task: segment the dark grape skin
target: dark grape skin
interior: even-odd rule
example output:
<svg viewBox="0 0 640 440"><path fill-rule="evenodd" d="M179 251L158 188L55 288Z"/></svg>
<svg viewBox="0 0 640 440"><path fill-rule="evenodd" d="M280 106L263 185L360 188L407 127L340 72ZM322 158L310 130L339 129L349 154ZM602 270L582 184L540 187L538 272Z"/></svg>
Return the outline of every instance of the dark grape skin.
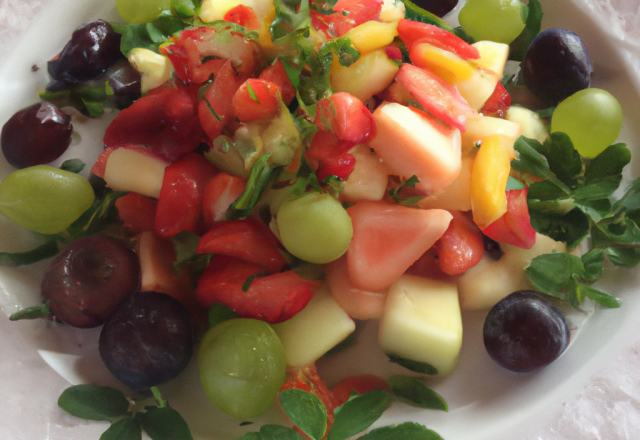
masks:
<svg viewBox="0 0 640 440"><path fill-rule="evenodd" d="M414 0L413 3L439 17L443 17L454 9L457 5L459 0Z"/></svg>
<svg viewBox="0 0 640 440"><path fill-rule="evenodd" d="M526 52L521 66L524 82L533 94L552 105L557 104L566 98L579 91L589 87L593 70L592 60L587 49L578 35L568 30L560 28L550 28L538 34Z"/></svg>
<svg viewBox="0 0 640 440"><path fill-rule="evenodd" d="M3 153L8 163L17 168L22 168L49 163L61 156L70 145L73 128L70 116L64 113L54 105L45 100L16 112L4 125L0 135L0 142Z"/></svg>
<svg viewBox="0 0 640 440"><path fill-rule="evenodd" d="M562 312L540 296L536 291L521 290L513 293L499 301L489 312L484 324L483 333L485 347L490 357L503 368L518 373L530 373L538 370L548 365L557 359L564 351L568 345L570 338L570 331Z"/></svg>
<svg viewBox="0 0 640 440"><path fill-rule="evenodd" d="M127 245L117 239L105 236L95 235L81 238L73 242L54 259L44 273L41 285L41 292L53 314L61 321L72 326L82 328L96 327L102 325L124 299L139 288L140 278L140 269L138 257Z"/></svg>
<svg viewBox="0 0 640 440"><path fill-rule="evenodd" d="M188 311L179 301L164 293L146 291L136 292L125 299L105 324L101 332L99 342L99 352L106 366L119 381L134 390L140 390L161 384L172 379L182 372L192 356L195 338L195 329Z"/></svg>
<svg viewBox="0 0 640 440"><path fill-rule="evenodd" d="M106 21L98 20L80 27L74 31L70 40L63 49L59 57L48 62L48 72L53 79L73 84L90 80L101 75L114 63L124 56L120 51L120 43L121 37Z"/></svg>

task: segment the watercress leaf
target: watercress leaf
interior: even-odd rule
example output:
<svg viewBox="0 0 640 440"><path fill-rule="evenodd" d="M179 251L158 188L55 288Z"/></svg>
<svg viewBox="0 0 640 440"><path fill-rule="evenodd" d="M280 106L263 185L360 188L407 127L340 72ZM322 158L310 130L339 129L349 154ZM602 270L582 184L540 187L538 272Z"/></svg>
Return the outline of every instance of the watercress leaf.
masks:
<svg viewBox="0 0 640 440"><path fill-rule="evenodd" d="M525 273L532 284L540 291L549 295L563 299L567 299L567 294L574 286L573 274L583 279L585 275L585 268L580 258L574 255L565 253L553 253L541 255L533 259L529 267L525 268Z"/></svg>
<svg viewBox="0 0 640 440"><path fill-rule="evenodd" d="M126 57L132 49L139 47L148 49L153 51L159 53L158 47L175 33L179 32L190 25L169 14L166 14L159 17L151 23L131 24L111 24L115 31L122 35L120 49Z"/></svg>
<svg viewBox="0 0 640 440"><path fill-rule="evenodd" d="M79 173L84 169L85 165L85 164L82 160L78 159L70 159L65 161L61 164L60 169L74 173Z"/></svg>
<svg viewBox="0 0 640 440"><path fill-rule="evenodd" d="M576 188L578 177L583 171L583 165L582 160L579 154L575 149L570 139L565 133L557 132L550 134L538 152L542 153L546 157L550 169L560 181L570 188Z"/></svg>
<svg viewBox="0 0 640 440"><path fill-rule="evenodd" d="M557 241L562 241L566 243L569 249L572 249L579 245L588 234L590 230L589 218L580 210L576 208L563 215L545 215L537 211L530 211L531 226L538 232L548 236Z"/></svg>
<svg viewBox="0 0 640 440"><path fill-rule="evenodd" d="M596 223L597 227L592 229L592 245L595 247L624 246L633 245L640 245L640 229L636 223L626 215L623 209L613 216L604 219Z"/></svg>
<svg viewBox="0 0 640 440"><path fill-rule="evenodd" d="M319 440L323 438L326 432L327 426L327 413L324 405L317 396L312 393L298 389L285 389L279 393L278 397L280 405L283 410L296 426L314 440Z"/></svg>
<svg viewBox="0 0 640 440"><path fill-rule="evenodd" d="M619 208L624 207L628 212L640 210L640 177L634 180L627 188L623 197L613 204L611 211L613 212L618 210Z"/></svg>
<svg viewBox="0 0 640 440"><path fill-rule="evenodd" d="M58 246L54 240L50 240L43 244L38 246L35 248L28 251L18 252L0 252L0 266L20 266L32 264L41 260L55 256L59 251Z"/></svg>
<svg viewBox="0 0 640 440"><path fill-rule="evenodd" d="M387 426L374 429L367 434L359 438L359 440L444 440L440 435L424 426L413 422L408 422L397 425Z"/></svg>
<svg viewBox="0 0 640 440"><path fill-rule="evenodd" d="M417 378L403 375L395 375L388 378L387 382L396 397L413 406L429 409L448 411L448 406L445 400L437 393L425 385L422 381Z"/></svg>
<svg viewBox="0 0 640 440"><path fill-rule="evenodd" d="M586 184L599 181L604 178L620 175L623 169L631 161L631 154L626 145L622 143L618 143L610 146L588 163L585 167L584 179Z"/></svg>
<svg viewBox="0 0 640 440"><path fill-rule="evenodd" d="M132 418L125 418L115 422L100 436L99 440L142 440L142 430L140 425Z"/></svg>
<svg viewBox="0 0 640 440"><path fill-rule="evenodd" d="M180 414L172 408L167 406L161 408L153 406L144 407L146 411L142 419L142 427L152 440L194 440L187 424Z"/></svg>
<svg viewBox="0 0 640 440"><path fill-rule="evenodd" d="M584 186L577 188L574 194L575 199L579 201L584 200L592 200L605 199L613 194L619 186L622 179L621 174L616 176L611 176L599 180L599 181L590 183Z"/></svg>
<svg viewBox="0 0 640 440"><path fill-rule="evenodd" d="M586 285L576 280L576 288L580 296L587 297L595 301L601 305L608 308L619 308L621 304L620 300L610 295L600 291L588 285Z"/></svg>
<svg viewBox="0 0 640 440"><path fill-rule="evenodd" d="M614 265L623 267L630 268L634 267L640 263L640 251L632 248L609 247L604 249L604 251L607 257Z"/></svg>
<svg viewBox="0 0 640 440"><path fill-rule="evenodd" d="M529 0L528 5L528 12L525 27L521 34L510 44L509 53L509 60L522 61L527 50L531 43L541 30L541 23L543 16L542 6L538 0Z"/></svg>
<svg viewBox="0 0 640 440"><path fill-rule="evenodd" d="M385 410L391 405L392 397L390 393L382 390L376 390L352 397L341 406L335 409L335 418L326 440L345 440L365 430L381 417Z"/></svg>
<svg viewBox="0 0 640 440"><path fill-rule="evenodd" d="M604 270L603 264L605 256L605 251L602 249L593 249L581 256L581 260L583 264L584 268L583 276L586 281L591 282L595 282L601 277Z"/></svg>
<svg viewBox="0 0 640 440"><path fill-rule="evenodd" d="M542 180L544 181L534 182L530 184L527 195L527 198L533 200L543 200L541 201L555 200L564 197L566 197L566 193L559 187L555 184L547 180Z"/></svg>
<svg viewBox="0 0 640 440"><path fill-rule="evenodd" d="M209 328L213 327L219 323L227 320L237 318L238 314L230 308L224 304L217 302L210 307L208 314L208 320Z"/></svg>
<svg viewBox="0 0 640 440"><path fill-rule="evenodd" d="M121 391L115 389L110 387L87 384L82 384L70 387L63 391L58 400L58 406L72 415L87 420L106 421L110 421L127 413L129 406L129 402Z"/></svg>
<svg viewBox="0 0 640 440"><path fill-rule="evenodd" d="M238 440L304 440L304 437L294 430L288 427L280 425L267 424L262 426L259 432L248 433L239 438Z"/></svg>
<svg viewBox="0 0 640 440"><path fill-rule="evenodd" d="M609 214L611 210L611 202L607 199L599 199L595 200L574 200L573 205L579 209L588 216L594 221L597 222L601 220Z"/></svg>
<svg viewBox="0 0 640 440"><path fill-rule="evenodd" d="M195 14L196 6L192 0L171 0L171 9L176 12L177 16L181 18L192 18Z"/></svg>
<svg viewBox="0 0 640 440"><path fill-rule="evenodd" d="M571 194L570 188L561 181L556 176L551 170L547 158L539 152L544 150L543 145L536 140L520 136L515 142L514 147L517 158L511 161L511 167L518 172L532 175L539 178L548 180L558 186L565 194Z"/></svg>
<svg viewBox="0 0 640 440"><path fill-rule="evenodd" d="M411 371L418 373L430 375L437 375L438 371L436 368L429 364L417 361L406 359L399 356L387 353L389 361L397 364Z"/></svg>

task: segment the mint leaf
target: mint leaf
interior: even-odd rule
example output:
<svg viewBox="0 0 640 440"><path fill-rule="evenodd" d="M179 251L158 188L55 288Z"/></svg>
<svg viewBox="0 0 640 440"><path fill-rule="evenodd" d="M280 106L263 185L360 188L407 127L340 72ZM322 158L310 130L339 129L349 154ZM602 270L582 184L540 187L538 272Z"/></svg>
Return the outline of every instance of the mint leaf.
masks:
<svg viewBox="0 0 640 440"><path fill-rule="evenodd" d="M118 198L127 193L118 191L116 192L110 192L104 195L102 199L96 199L90 208L86 211L63 232L53 236L60 244L68 244L81 237L97 233L113 222L112 219L116 214L115 203Z"/></svg>
<svg viewBox="0 0 640 440"><path fill-rule="evenodd" d="M132 418L126 418L117 421L114 423L101 435L99 440L142 440L141 426Z"/></svg>
<svg viewBox="0 0 640 440"><path fill-rule="evenodd" d="M444 440L440 435L422 425L411 422L407 422L399 425L389 426L374 429L367 434L359 438L359 440Z"/></svg>
<svg viewBox="0 0 640 440"><path fill-rule="evenodd" d="M257 95L253 89L248 82L246 84L249 95L251 99L258 103L260 103L260 101Z"/></svg>
<svg viewBox="0 0 640 440"><path fill-rule="evenodd" d="M146 412L141 416L142 422L142 427L152 440L193 440L193 438L187 424L179 413L169 406L161 407L147 406L145 408Z"/></svg>
<svg viewBox="0 0 640 440"><path fill-rule="evenodd" d="M397 364L411 371L418 373L430 375L437 375L438 371L436 368L429 364L417 361L409 360L396 355L391 354L387 354L389 361Z"/></svg>
<svg viewBox="0 0 640 440"><path fill-rule="evenodd" d="M256 161L252 167L245 191L238 199L231 204L226 213L226 220L236 220L246 218L251 212L263 194L266 189L270 188L277 178L282 167L271 168L267 163L271 153L267 153L262 156Z"/></svg>
<svg viewBox="0 0 640 440"><path fill-rule="evenodd" d="M185 29L189 24L169 14L163 14L151 23L131 24L122 24L110 23L114 30L118 33L122 35L120 49L126 57L133 48L142 47L153 51L159 53L158 47L173 35Z"/></svg>
<svg viewBox="0 0 640 440"><path fill-rule="evenodd" d="M510 45L509 54L509 60L522 61L527 50L531 43L541 30L541 25L543 14L542 6L538 0L529 0L527 7L528 7L528 12L524 30L522 32Z"/></svg>
<svg viewBox="0 0 640 440"><path fill-rule="evenodd" d="M391 405L392 397L390 393L382 390L376 390L352 397L341 406L335 409L335 418L326 440L345 440L365 430L381 417L385 410Z"/></svg>
<svg viewBox="0 0 640 440"><path fill-rule="evenodd" d="M53 316L53 313L49 307L48 301L38 306L35 306L20 310L11 314L9 317L10 321L17 321L27 319L36 319Z"/></svg>
<svg viewBox="0 0 640 440"><path fill-rule="evenodd" d="M285 389L279 393L278 397L280 405L283 410L295 425L310 437L315 440L319 440L324 437L327 427L327 413L324 405L317 396L312 393L298 389Z"/></svg>
<svg viewBox="0 0 640 440"><path fill-rule="evenodd" d="M125 415L129 407L129 402L121 391L109 387L94 385L83 384L70 387L65 390L58 399L58 406L70 414L83 419L101 421L111 421L118 417Z"/></svg>
<svg viewBox="0 0 640 440"><path fill-rule="evenodd" d="M210 307L208 314L208 324L210 329L219 323L227 320L236 318L238 317L237 313L223 303L217 302Z"/></svg>
<svg viewBox="0 0 640 440"><path fill-rule="evenodd" d="M388 378L387 381L395 396L413 406L429 409L434 409L448 411L448 406L445 400L437 393L429 388L420 380L416 378L402 375L395 375Z"/></svg>

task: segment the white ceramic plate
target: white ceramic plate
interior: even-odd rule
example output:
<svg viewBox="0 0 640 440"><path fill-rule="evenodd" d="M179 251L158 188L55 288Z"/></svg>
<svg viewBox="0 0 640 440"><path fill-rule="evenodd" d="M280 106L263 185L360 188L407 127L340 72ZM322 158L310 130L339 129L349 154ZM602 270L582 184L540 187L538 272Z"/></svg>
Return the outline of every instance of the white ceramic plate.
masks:
<svg viewBox="0 0 640 440"><path fill-rule="evenodd" d="M498 368L484 352L480 330L486 312L466 313L464 317L464 342L459 365L453 375L443 379L428 379L426 383L445 397L451 407L448 413L421 410L400 404L394 405L376 426L410 420L422 422L448 440L516 439L547 412L558 407L578 390L594 372L603 367L620 348L633 342L640 333L640 298L631 291L640 281L639 271L614 270L606 274L600 286L624 300L623 308L616 310L599 310L584 326L565 354L548 368L528 376L516 376ZM56 407L57 396L70 383L90 382L114 385L115 381L101 364L97 352L97 330L80 331L44 322L10 323L3 317L0 321L3 354L0 358L0 378L5 400L14 409L0 414L0 437L4 440L58 439L73 440L97 439L107 426L103 423L86 423L66 415ZM37 100L36 93L46 85L46 62L61 49L75 27L96 18L114 19L115 12L111 2L88 0L58 0L45 8L34 21L27 34L4 62L0 70L0 122L4 123L15 111ZM621 44L617 37L602 30L571 1L545 0L544 28L558 26L568 28L581 35L591 53L595 68L592 85L607 89L619 99L625 112L625 122L621 138L638 155L637 147L640 97L633 84L638 84L639 74L628 68L618 48ZM165 397L187 418L196 439L231 440L257 425L243 428L213 407L198 386L197 371L192 363L185 374L162 389ZM368 323L357 347L320 362L321 373L330 384L350 374L375 373L386 375L398 371L374 345L375 323ZM39 303L39 275L47 264L43 262L27 268L0 268L0 305L8 315L19 307ZM100 150L102 133L109 118L75 125L82 136L62 158L83 157L90 164ZM0 249L7 251L25 250L37 243L37 239L0 217ZM640 176L640 160L636 159L627 171L629 176ZM0 178L11 172L3 159L0 165ZM260 421L279 420L276 413L263 417ZM43 363L42 358L54 368L57 374ZM32 73L32 65L41 69Z"/></svg>

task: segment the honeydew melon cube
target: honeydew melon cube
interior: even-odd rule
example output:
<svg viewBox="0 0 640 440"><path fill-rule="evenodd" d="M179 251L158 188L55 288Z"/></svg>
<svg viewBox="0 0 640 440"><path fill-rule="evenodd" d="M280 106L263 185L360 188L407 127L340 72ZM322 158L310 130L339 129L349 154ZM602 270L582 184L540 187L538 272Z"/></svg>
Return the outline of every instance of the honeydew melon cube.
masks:
<svg viewBox="0 0 640 440"><path fill-rule="evenodd" d="M118 148L111 153L108 157L105 169L104 178L106 185L116 191L129 191L155 198L159 197L166 167L171 163L167 160L163 160L156 156L149 155L141 152L124 148Z"/></svg>
<svg viewBox="0 0 640 440"><path fill-rule="evenodd" d="M163 84L169 79L173 71L173 67L171 62L167 57L144 48L133 48L128 55L128 59L130 63L141 75L141 91L143 95L150 90Z"/></svg>
<svg viewBox="0 0 640 440"><path fill-rule="evenodd" d="M454 84L460 93L474 110L480 110L493 93L497 84L501 77L494 73L489 71L483 71L476 69L470 78L462 81L455 82Z"/></svg>
<svg viewBox="0 0 640 440"><path fill-rule="evenodd" d="M335 59L331 67L330 82L334 92L348 92L362 101L365 101L374 95L382 91L392 83L399 69L398 65L390 60L383 49L379 49L362 56L354 63L348 67L342 66Z"/></svg>
<svg viewBox="0 0 640 440"><path fill-rule="evenodd" d="M509 108L505 116L506 120L519 124L521 127L521 134L528 138L537 140L541 143L543 143L549 135L547 126L539 116L534 112L526 108L514 105Z"/></svg>
<svg viewBox="0 0 640 440"><path fill-rule="evenodd" d="M475 266L467 271L458 279L457 284L460 297L460 302L462 310L480 310L492 308L497 302L511 293L519 290L531 288L524 270L536 256L552 252L567 252L566 245L541 234L536 234L536 241L532 249L524 249L504 244L500 245L505 254L497 261L485 257Z"/></svg>
<svg viewBox="0 0 640 440"><path fill-rule="evenodd" d="M504 69L509 56L509 45L503 43L499 43L491 41L478 41L472 45L477 48L480 54L480 58L472 61L477 67L493 71L498 77L502 77L504 73Z"/></svg>
<svg viewBox="0 0 640 440"><path fill-rule="evenodd" d="M327 288L324 287L316 292L314 296L304 309L287 321L273 326L284 347L287 364L294 367L300 367L313 363L328 351L342 341L355 330L355 323L339 305L331 295Z"/></svg>
<svg viewBox="0 0 640 440"><path fill-rule="evenodd" d="M389 173L385 165L375 153L371 151L367 145L361 144L352 148L349 152L355 157L356 161L355 166L352 172L344 183L343 190L343 195L346 199L353 200L382 200L386 193L386 189L388 181Z"/></svg>
<svg viewBox="0 0 640 440"><path fill-rule="evenodd" d="M466 131L461 134L461 145L463 153L476 150L478 142L482 142L489 136L497 134L508 137L512 145L521 133L521 125L505 119L480 115L477 115L469 118L468 117Z"/></svg>
<svg viewBox="0 0 640 440"><path fill-rule="evenodd" d="M392 43L395 37L398 36L397 27L397 22L386 23L375 21L368 21L357 26L347 32L346 36L348 36L353 46L359 51L361 55L364 55L378 49L381 49Z"/></svg>
<svg viewBox="0 0 640 440"><path fill-rule="evenodd" d="M427 363L437 369L439 375L446 375L452 371L457 362L462 342L462 322L457 289L454 283L408 275L404 275L390 286L382 317L381 316L378 339L380 347L387 353L399 356L406 359Z"/></svg>

